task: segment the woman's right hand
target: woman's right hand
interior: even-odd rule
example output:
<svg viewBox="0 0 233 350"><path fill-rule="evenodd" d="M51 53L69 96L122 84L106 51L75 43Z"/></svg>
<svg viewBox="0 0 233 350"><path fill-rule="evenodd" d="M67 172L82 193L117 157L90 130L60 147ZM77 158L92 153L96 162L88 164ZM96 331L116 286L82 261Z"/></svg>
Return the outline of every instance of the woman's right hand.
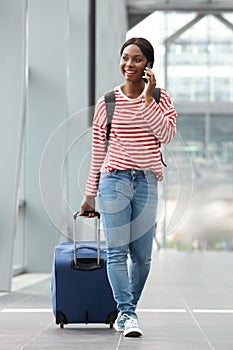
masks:
<svg viewBox="0 0 233 350"><path fill-rule="evenodd" d="M94 212L95 210L95 197L91 196L85 196L81 204L80 211L78 215L80 216L84 214L85 211L90 211ZM89 218L94 217L94 213L88 213L90 214L87 216L85 217Z"/></svg>
<svg viewBox="0 0 233 350"><path fill-rule="evenodd" d="M156 86L156 81L155 76L153 72L150 68L146 67L144 73L146 74L142 77L145 78L147 81L145 91L145 101L148 106L153 99L153 93L154 89Z"/></svg>

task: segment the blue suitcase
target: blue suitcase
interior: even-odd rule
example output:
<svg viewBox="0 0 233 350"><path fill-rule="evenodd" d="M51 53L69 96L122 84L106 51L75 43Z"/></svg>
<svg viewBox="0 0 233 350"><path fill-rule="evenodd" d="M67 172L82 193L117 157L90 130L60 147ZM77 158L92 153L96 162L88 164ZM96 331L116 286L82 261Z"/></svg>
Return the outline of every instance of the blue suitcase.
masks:
<svg viewBox="0 0 233 350"><path fill-rule="evenodd" d="M65 324L72 323L107 323L112 328L118 312L116 306L108 279L106 269L106 255L105 242L100 242L100 213L94 212L98 222L97 229L97 241L76 242L76 223L77 213L74 214L74 242L64 242L55 247L52 274L52 299L53 313L56 319L56 324L63 328Z"/></svg>

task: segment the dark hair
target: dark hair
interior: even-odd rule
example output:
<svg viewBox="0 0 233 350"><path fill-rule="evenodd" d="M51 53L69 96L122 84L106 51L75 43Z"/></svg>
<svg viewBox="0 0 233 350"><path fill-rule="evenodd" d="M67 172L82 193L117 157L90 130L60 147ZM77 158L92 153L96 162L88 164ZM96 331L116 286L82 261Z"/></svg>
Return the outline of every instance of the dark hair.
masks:
<svg viewBox="0 0 233 350"><path fill-rule="evenodd" d="M151 68L153 67L154 59L154 51L153 47L149 41L147 39L139 37L133 37L135 38L131 38L126 41L121 48L120 53L121 56L123 52L126 47L133 44L138 46L146 57L149 63L150 61L151 63Z"/></svg>

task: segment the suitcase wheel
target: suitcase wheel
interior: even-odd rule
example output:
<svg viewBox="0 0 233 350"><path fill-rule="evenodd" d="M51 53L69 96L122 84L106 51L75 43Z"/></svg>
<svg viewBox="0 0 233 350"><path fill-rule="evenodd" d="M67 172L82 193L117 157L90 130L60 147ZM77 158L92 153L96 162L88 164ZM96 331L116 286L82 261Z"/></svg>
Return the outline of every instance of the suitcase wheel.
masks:
<svg viewBox="0 0 233 350"><path fill-rule="evenodd" d="M67 324L68 324L67 318L66 317L64 313L60 311L56 311L56 324L60 325L60 328L64 328L64 325Z"/></svg>
<svg viewBox="0 0 233 350"><path fill-rule="evenodd" d="M111 329L113 328L113 326L118 314L118 312L119 311L115 310L114 311L110 313L107 317L106 324L109 324Z"/></svg>

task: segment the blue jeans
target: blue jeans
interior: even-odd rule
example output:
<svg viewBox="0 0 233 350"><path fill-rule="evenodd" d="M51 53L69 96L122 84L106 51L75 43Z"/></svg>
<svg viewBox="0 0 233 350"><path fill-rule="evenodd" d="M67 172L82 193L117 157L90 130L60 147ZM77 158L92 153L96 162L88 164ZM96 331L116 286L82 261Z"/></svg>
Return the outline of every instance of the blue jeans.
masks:
<svg viewBox="0 0 233 350"><path fill-rule="evenodd" d="M109 173L102 173L100 177L98 196L98 202L101 213L107 248L107 268L108 276L117 305L119 311L135 317L135 309L141 294L150 270L151 257L156 218L156 214L158 198L157 191L157 180L153 172L148 170L115 170ZM126 261L130 256L130 264Z"/></svg>

